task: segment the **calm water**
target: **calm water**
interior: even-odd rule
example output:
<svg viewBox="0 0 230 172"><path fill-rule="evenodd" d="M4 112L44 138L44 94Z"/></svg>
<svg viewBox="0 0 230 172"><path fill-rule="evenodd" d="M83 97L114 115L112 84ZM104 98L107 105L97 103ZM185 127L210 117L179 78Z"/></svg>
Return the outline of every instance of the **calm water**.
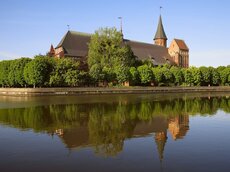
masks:
<svg viewBox="0 0 230 172"><path fill-rule="evenodd" d="M0 97L0 171L82 171L152 171L159 172L175 171L188 172L192 171L223 172L230 172L230 93L217 94L209 93L207 94L185 94L131 95L78 96L48 97Z"/></svg>

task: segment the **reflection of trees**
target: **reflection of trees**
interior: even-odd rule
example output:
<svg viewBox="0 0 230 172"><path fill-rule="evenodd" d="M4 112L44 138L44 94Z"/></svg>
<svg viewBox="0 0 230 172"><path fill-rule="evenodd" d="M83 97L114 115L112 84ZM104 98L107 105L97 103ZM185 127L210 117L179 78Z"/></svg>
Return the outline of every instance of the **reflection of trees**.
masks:
<svg viewBox="0 0 230 172"><path fill-rule="evenodd" d="M89 135L88 142L95 147L95 151L109 155L114 155L121 151L125 139L132 137L135 127L141 122L146 122L151 123L152 120L161 117L165 118L171 126L171 133L174 133L175 139L183 137L188 129L188 120L186 118L187 115L194 115L198 114L205 115L213 115L220 109L226 112L230 112L230 99L227 97L212 97L208 98L192 98L190 99L182 98L160 101L143 100L135 103L131 103L127 100L114 103L74 104L64 105L52 105L46 106L15 109L0 109L0 123L23 129L32 129L36 132L44 132L53 133L58 129L63 129L63 135L70 130L77 130L78 127L85 126L88 130ZM182 124L177 128L175 127L178 123ZM67 144L69 141L62 140ZM69 139L64 137L61 139ZM163 150L160 146L159 150Z"/></svg>

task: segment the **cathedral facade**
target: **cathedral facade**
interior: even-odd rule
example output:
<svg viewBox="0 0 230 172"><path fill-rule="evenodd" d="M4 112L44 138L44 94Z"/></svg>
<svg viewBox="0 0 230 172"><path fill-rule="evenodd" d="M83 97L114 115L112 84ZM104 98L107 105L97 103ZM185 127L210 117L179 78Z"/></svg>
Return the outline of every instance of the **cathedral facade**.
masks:
<svg viewBox="0 0 230 172"><path fill-rule="evenodd" d="M145 60L149 60L156 66L160 65L167 64L178 66L184 68L189 68L189 49L184 40L178 39L173 39L169 47L167 47L167 37L163 25L162 18L160 15L156 33L154 39L154 43L152 44L137 41L133 41L128 39L123 39L124 43L130 46L133 52L137 59L142 61ZM52 56L60 58L67 57L71 57L79 61L83 64L87 64L88 46L91 39L91 34L84 33L72 31L68 31L57 46L54 49L52 45L49 53Z"/></svg>

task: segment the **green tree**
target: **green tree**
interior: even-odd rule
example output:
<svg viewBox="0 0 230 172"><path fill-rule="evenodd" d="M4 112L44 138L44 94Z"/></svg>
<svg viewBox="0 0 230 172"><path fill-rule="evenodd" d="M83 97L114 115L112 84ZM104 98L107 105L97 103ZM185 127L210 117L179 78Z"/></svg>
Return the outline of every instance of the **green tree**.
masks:
<svg viewBox="0 0 230 172"><path fill-rule="evenodd" d="M77 86L79 81L79 72L80 74L79 67L79 63L69 58L64 58L60 59L55 59L54 68L53 72L52 72L50 77L49 84L52 86L59 86L57 87L66 86Z"/></svg>
<svg viewBox="0 0 230 172"><path fill-rule="evenodd" d="M170 85L168 84L173 83L173 75L169 68L167 66L163 66L160 70L162 71L163 75L163 83L166 85Z"/></svg>
<svg viewBox="0 0 230 172"><path fill-rule="evenodd" d="M115 68L116 78L119 84L123 84L125 82L130 80L130 68L128 67L120 67L122 66Z"/></svg>
<svg viewBox="0 0 230 172"><path fill-rule="evenodd" d="M148 65L144 64L146 65L139 66L137 69L139 73L140 79L142 84L148 84L153 81L153 73L151 69Z"/></svg>
<svg viewBox="0 0 230 172"><path fill-rule="evenodd" d="M93 36L92 34L91 40L89 44L88 61L89 69L89 73L96 83L97 82L102 80L103 81L111 82L115 80L116 76L120 77L120 75L117 75L116 70L126 69L126 67L134 66L135 62L135 58L129 46L125 44L123 44L123 39L121 33L119 32L114 28L103 28L105 29L101 29L97 30Z"/></svg>
<svg viewBox="0 0 230 172"><path fill-rule="evenodd" d="M224 69L219 71L221 83L223 85L229 85L228 78L230 74L230 68L224 68Z"/></svg>
<svg viewBox="0 0 230 172"><path fill-rule="evenodd" d="M32 85L34 88L38 86L38 87L47 86L48 86L50 78L50 75L53 70L54 66L53 65L53 61L48 57L41 57L37 56L35 59L28 63L26 65L24 69L24 76L25 80L28 85Z"/></svg>
<svg viewBox="0 0 230 172"><path fill-rule="evenodd" d="M193 77L191 70L187 69L185 69L184 71L183 69L185 79L185 83L190 86L192 86L194 82Z"/></svg>
<svg viewBox="0 0 230 172"><path fill-rule="evenodd" d="M27 63L28 63L32 60L29 58L21 58L19 59L13 60L11 63L10 67L10 71L8 77L10 86L17 87L22 87L26 85L26 82L24 76L24 69Z"/></svg>
<svg viewBox="0 0 230 172"><path fill-rule="evenodd" d="M9 60L6 61L6 60L2 61L0 63L0 85L3 87L8 87L10 85L9 82L8 76L10 71L11 61Z"/></svg>
<svg viewBox="0 0 230 172"><path fill-rule="evenodd" d="M212 72L210 68L203 66L199 68L201 72L202 76L202 84L200 85L204 86L207 86L211 84Z"/></svg>
<svg viewBox="0 0 230 172"><path fill-rule="evenodd" d="M217 69L212 67L209 67L209 71L211 72L211 79L210 84L215 86L220 85L220 75Z"/></svg>
<svg viewBox="0 0 230 172"><path fill-rule="evenodd" d="M137 68L133 67L131 67L130 70L130 75L131 85L136 85L140 83L139 74Z"/></svg>
<svg viewBox="0 0 230 172"><path fill-rule="evenodd" d="M189 70L191 71L193 79L193 84L197 86L200 86L202 81L202 75L200 70L199 69L199 68L194 67L190 67Z"/></svg>
<svg viewBox="0 0 230 172"><path fill-rule="evenodd" d="M170 68L170 70L173 76L174 82L174 84L178 86L182 84L183 82L183 72L182 71L179 67L173 66Z"/></svg>
<svg viewBox="0 0 230 172"><path fill-rule="evenodd" d="M152 69L152 70L155 80L157 84L157 85L163 82L164 78L163 72L161 68L162 67L155 67L153 68Z"/></svg>

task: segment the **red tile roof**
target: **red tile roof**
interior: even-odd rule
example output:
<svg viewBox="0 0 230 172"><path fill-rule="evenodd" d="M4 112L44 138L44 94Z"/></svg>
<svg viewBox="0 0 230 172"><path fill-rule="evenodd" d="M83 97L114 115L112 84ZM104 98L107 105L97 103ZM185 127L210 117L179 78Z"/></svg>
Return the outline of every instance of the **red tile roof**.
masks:
<svg viewBox="0 0 230 172"><path fill-rule="evenodd" d="M181 50L189 50L189 49L184 41L185 40L174 39L177 44Z"/></svg>

